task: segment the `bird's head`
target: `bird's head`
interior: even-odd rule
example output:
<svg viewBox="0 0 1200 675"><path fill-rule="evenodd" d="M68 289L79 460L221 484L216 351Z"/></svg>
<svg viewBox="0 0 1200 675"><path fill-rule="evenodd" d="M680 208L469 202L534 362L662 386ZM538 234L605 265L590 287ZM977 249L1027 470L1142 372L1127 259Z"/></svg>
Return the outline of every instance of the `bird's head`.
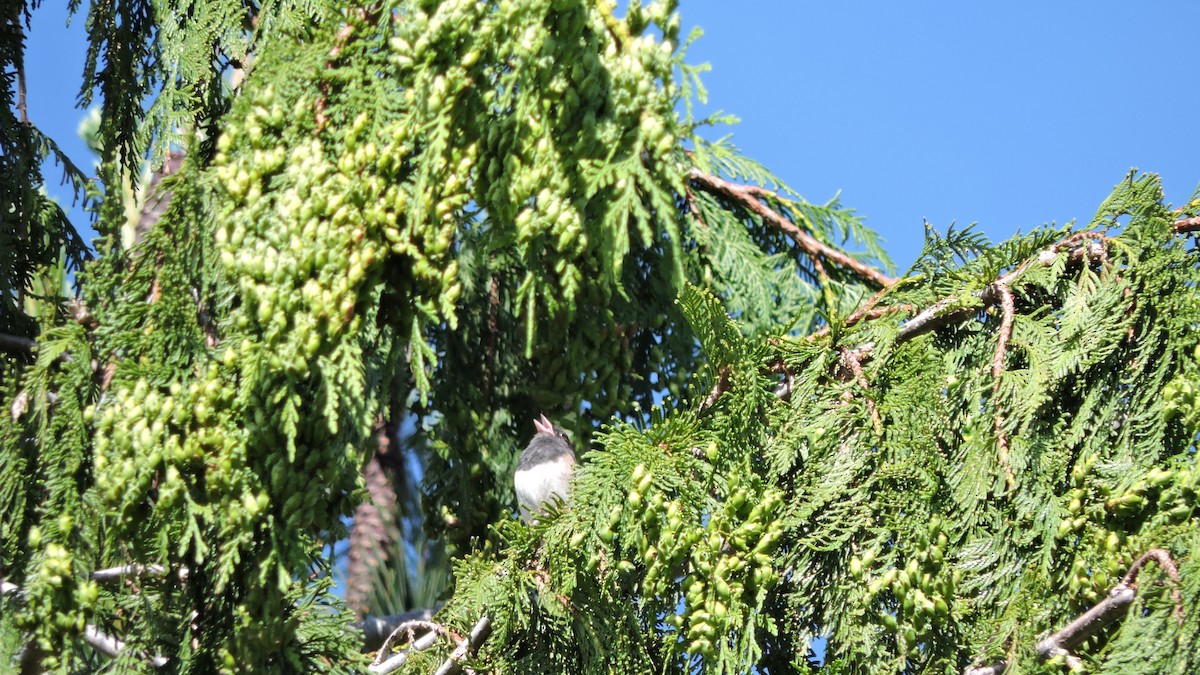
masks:
<svg viewBox="0 0 1200 675"><path fill-rule="evenodd" d="M565 430L561 427L552 423L543 413L540 417L534 420L534 424L537 434L543 434L557 438L569 444L569 439Z"/></svg>

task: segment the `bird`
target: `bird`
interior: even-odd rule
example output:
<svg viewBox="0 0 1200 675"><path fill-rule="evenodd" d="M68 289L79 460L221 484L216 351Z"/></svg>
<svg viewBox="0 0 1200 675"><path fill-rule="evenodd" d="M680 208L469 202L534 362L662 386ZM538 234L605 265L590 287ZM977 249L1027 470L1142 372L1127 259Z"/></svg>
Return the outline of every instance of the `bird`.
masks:
<svg viewBox="0 0 1200 675"><path fill-rule="evenodd" d="M521 518L527 523L532 521L544 502L550 501L553 494L565 500L568 496L569 482L576 460L574 452L563 429L554 424L543 414L533 423L537 431L521 454L514 477L515 490L518 498Z"/></svg>

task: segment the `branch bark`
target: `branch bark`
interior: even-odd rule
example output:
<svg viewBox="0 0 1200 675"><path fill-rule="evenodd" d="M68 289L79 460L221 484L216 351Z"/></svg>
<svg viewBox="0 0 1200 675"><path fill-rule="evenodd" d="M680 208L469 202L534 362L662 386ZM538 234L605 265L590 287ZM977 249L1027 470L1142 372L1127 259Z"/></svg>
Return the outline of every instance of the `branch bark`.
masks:
<svg viewBox="0 0 1200 675"><path fill-rule="evenodd" d="M367 617L353 624L354 628L363 632L364 651L371 651L379 649L387 637L393 633L405 623L417 621L430 621L440 608L440 605L432 608L417 609L406 612L384 616L374 617ZM421 630L416 637L423 635L427 631Z"/></svg>
<svg viewBox="0 0 1200 675"><path fill-rule="evenodd" d="M1178 594L1179 578L1176 565L1167 550L1156 548L1146 552L1133 563L1123 579L1109 591L1106 597L1062 628L1038 642L1036 652L1041 660L1048 660L1057 656L1063 657L1069 665L1079 661L1070 651L1081 645L1113 622L1123 618L1136 599L1138 577L1145 564L1152 561L1157 563L1174 583L1175 613L1182 619L1182 601ZM967 667L962 675L999 675L1007 669L1008 660L989 665Z"/></svg>
<svg viewBox="0 0 1200 675"><path fill-rule="evenodd" d="M440 666L434 675L453 675L461 671L463 660L475 652L482 643L490 636L492 629L490 618L486 614L479 619L466 639L459 639L453 636L448 629L434 623L422 621L414 622L414 631L409 634L414 635L416 627L423 627L426 632L410 644L408 648L380 663L371 664L369 672L379 675L383 675L396 671L405 663L412 652L427 650L436 644L438 637L444 635L449 636L457 642L456 648ZM408 628L402 624L397 627L397 632Z"/></svg>
<svg viewBox="0 0 1200 675"><path fill-rule="evenodd" d="M1176 233L1180 234L1196 232L1200 232L1200 216L1193 216L1195 217L1184 218L1179 220L1174 223L1174 228Z"/></svg>
<svg viewBox="0 0 1200 675"><path fill-rule="evenodd" d="M735 184L693 168L689 173L689 180L694 187L737 204L757 215L767 223L783 231L796 242L813 261L814 265L819 268L824 260L849 270L873 287L880 288L891 286L896 280L840 250L824 244L768 206L761 199L765 192L760 188Z"/></svg>

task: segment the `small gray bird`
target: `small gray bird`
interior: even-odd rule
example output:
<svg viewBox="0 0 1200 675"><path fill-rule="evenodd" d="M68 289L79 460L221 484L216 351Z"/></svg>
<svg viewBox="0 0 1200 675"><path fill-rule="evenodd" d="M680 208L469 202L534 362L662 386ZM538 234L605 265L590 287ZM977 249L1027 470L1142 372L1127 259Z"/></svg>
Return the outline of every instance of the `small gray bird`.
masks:
<svg viewBox="0 0 1200 675"><path fill-rule="evenodd" d="M564 430L554 425L543 415L533 422L537 431L520 457L514 477L515 490L518 497L520 513L523 520L529 523L540 508L542 503L551 500L551 496L556 494L565 500L568 494L569 482L576 460Z"/></svg>

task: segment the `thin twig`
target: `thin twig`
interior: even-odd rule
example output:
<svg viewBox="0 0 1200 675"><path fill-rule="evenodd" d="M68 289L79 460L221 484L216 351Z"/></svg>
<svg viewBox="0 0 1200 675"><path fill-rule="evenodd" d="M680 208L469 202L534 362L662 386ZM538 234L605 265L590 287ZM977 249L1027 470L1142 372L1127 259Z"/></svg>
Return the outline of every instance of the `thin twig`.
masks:
<svg viewBox="0 0 1200 675"><path fill-rule="evenodd" d="M704 411L712 407L729 388L730 384L731 367L726 365L719 370L717 383L713 387L708 395L701 404L700 410Z"/></svg>
<svg viewBox="0 0 1200 675"><path fill-rule="evenodd" d="M804 231L765 204L759 197L760 192L753 188L732 183L694 168L689 172L689 179L695 187L738 204L760 217L766 222L786 233L813 259L821 258L851 271L869 284L877 288L887 287L895 283L895 279L837 249L822 243L810 234Z"/></svg>
<svg viewBox="0 0 1200 675"><path fill-rule="evenodd" d="M849 370L855 382L862 390L865 403L873 423L876 433L882 433L882 421L875 404L869 395L869 385L861 365L862 355L856 350L842 349L840 359L843 366Z"/></svg>
<svg viewBox="0 0 1200 675"><path fill-rule="evenodd" d="M467 639L462 641L437 671L434 675L456 675L462 668L462 660L472 654L490 636L492 628L488 615L483 615L473 627Z"/></svg>
<svg viewBox="0 0 1200 675"><path fill-rule="evenodd" d="M1173 581L1172 598L1175 604L1175 614L1181 621L1183 617L1183 603L1179 588L1181 583L1177 567L1167 550L1159 548L1154 548L1146 552L1133 563L1121 583L1134 587L1137 585L1137 579L1142 569L1147 562L1154 561L1166 572L1169 578Z"/></svg>

